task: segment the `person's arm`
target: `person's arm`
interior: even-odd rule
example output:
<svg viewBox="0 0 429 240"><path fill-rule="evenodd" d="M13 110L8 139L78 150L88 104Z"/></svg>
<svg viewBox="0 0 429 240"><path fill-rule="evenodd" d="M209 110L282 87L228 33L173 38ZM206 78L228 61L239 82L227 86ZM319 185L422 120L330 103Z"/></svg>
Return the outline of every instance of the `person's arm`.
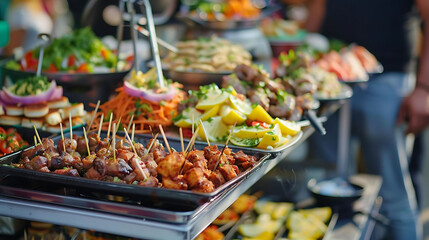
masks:
<svg viewBox="0 0 429 240"><path fill-rule="evenodd" d="M307 31L312 32L319 32L321 27L321 25L325 16L326 0L310 0L308 4L308 14L306 22L304 27Z"/></svg>
<svg viewBox="0 0 429 240"><path fill-rule="evenodd" d="M429 125L429 1L425 0L416 0L420 15L423 21L423 36L422 43L423 43L419 61L419 69L418 69L416 86L415 90L404 100L401 106L398 117L398 122L402 123L407 117L409 122L406 132L416 134L421 132L425 127Z"/></svg>

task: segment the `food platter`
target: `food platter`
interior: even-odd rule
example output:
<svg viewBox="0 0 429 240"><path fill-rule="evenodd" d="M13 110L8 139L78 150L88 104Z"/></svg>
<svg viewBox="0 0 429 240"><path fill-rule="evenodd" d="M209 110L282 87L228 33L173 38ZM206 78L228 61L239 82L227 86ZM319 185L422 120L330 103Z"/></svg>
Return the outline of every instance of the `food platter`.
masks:
<svg viewBox="0 0 429 240"><path fill-rule="evenodd" d="M107 192L110 194L125 195L147 198L157 201L188 201L204 203L220 195L246 178L262 166L266 160L271 157L269 153L265 154L260 152L247 149L245 153L258 157L257 163L251 168L244 171L236 177L221 185L212 192L208 193L195 192L186 190L180 190L151 187L144 187L132 184L125 184L112 182L108 182L90 179L36 171L12 167L11 168L10 164L19 162L21 151L10 154L0 159L0 177L11 176L17 176L54 183L77 187L84 186L87 188ZM168 141L172 148L180 149L180 141L172 139ZM151 138L143 137L136 137L136 141L146 145ZM197 149L201 149L207 145L196 143L195 145ZM59 136L52 139L57 142L62 138ZM75 132L78 136L82 135L82 133ZM69 135L65 133L65 138ZM159 139L161 143L163 139Z"/></svg>
<svg viewBox="0 0 429 240"><path fill-rule="evenodd" d="M335 96L330 97L326 97L322 96L317 93L314 94L314 96L318 101L322 102L335 101L348 99L352 97L353 96L353 92L352 88L348 85L344 83L341 83L341 91Z"/></svg>
<svg viewBox="0 0 429 240"><path fill-rule="evenodd" d="M287 143L282 145L282 146L272 149L263 149L244 147L233 145L232 144L228 145L228 148L230 148L235 151L237 151L241 150L246 153L256 153L259 155L263 154L262 155L268 154L271 156L268 158L266 158L266 160L270 160L275 158L282 154L287 149L291 148L300 141L303 135L302 131L299 132L299 133L290 139ZM180 139L175 132L169 132L166 134L170 137L168 138L176 141L180 141ZM207 145L206 141L197 140L195 143L203 146ZM214 142L212 143L215 144L219 146L219 147L223 147L226 143Z"/></svg>
<svg viewBox="0 0 429 240"><path fill-rule="evenodd" d="M90 73L41 73L51 80L55 80L59 85L64 87L64 95L70 98L70 102L82 102L84 99L87 102L95 102L99 100L103 102L108 100L109 95L114 92L116 85L120 83L129 72L130 68L128 70L116 72ZM3 84L7 78L8 80L14 81L18 79L34 76L35 72L20 71L8 69L1 65L2 76Z"/></svg>
<svg viewBox="0 0 429 240"><path fill-rule="evenodd" d="M217 30L222 30L241 29L256 28L260 23L262 19L262 18L245 19L235 20L226 20L222 21L210 20L204 20L196 17L184 15L176 17L178 18L178 19L188 23L197 24L198 26L210 29Z"/></svg>

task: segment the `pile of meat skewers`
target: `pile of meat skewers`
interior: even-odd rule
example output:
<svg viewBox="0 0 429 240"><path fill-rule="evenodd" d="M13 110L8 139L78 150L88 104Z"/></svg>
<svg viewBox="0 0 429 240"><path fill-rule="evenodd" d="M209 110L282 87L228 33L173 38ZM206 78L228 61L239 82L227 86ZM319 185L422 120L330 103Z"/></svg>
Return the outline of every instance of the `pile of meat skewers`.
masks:
<svg viewBox="0 0 429 240"><path fill-rule="evenodd" d="M55 147L52 139L44 138L35 147L24 151L18 164L14 164L15 167L39 171L106 181L140 185L150 187L162 187L171 189L190 190L198 192L212 192L224 183L234 178L243 171L254 166L257 161L256 157L247 155L241 151L234 153L226 146L222 153L216 145L207 146L202 150L197 150L190 145L187 153L183 148L181 152L173 151L167 146L168 152L164 147L155 137L145 146L140 143L135 143L131 138L116 141L114 133L113 140L108 138L101 139L97 133L90 133L87 137L74 135L70 138L62 138Z"/></svg>
<svg viewBox="0 0 429 240"><path fill-rule="evenodd" d="M251 103L260 105L272 116L290 120L291 121L300 121L304 110L312 109L314 105L313 93L316 91L317 87L312 80L305 76L295 83L287 80L283 80L279 78L272 80L267 72L257 66L251 66L242 64L235 67L233 74L223 77L222 87L232 86L237 93L245 95L250 99Z"/></svg>

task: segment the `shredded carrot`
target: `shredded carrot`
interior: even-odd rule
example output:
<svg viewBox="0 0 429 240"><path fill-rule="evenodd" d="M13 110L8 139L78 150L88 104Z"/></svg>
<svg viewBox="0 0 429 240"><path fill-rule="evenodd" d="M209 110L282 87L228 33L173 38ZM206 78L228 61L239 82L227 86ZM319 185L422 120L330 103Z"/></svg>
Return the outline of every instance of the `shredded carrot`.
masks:
<svg viewBox="0 0 429 240"><path fill-rule="evenodd" d="M173 123L171 119L177 115L177 106L179 102L183 100L185 95L183 91L179 91L172 100L164 101L163 104L157 102L152 102L145 99L131 96L126 93L122 87L115 90L118 94L112 99L99 106L99 113L98 111L90 129L92 131L98 130L100 121L104 120L100 118L103 112L105 120L102 125L102 129L107 131L110 114L112 111L113 115L112 123L117 123L121 119L122 126L128 126L131 116L134 115L133 123L136 123L135 132L137 134L143 134L150 133L150 126L154 129L160 124L163 126L169 126ZM92 102L89 106L96 106Z"/></svg>

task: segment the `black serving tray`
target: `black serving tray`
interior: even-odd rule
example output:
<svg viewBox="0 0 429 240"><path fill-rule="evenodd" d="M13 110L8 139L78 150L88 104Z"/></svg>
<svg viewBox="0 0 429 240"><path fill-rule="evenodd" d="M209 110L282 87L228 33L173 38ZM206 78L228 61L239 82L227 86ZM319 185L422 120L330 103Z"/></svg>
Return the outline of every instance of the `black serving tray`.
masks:
<svg viewBox="0 0 429 240"><path fill-rule="evenodd" d="M256 165L252 168L241 173L235 178L223 184L214 191L210 193L203 193L186 190L180 190L161 188L138 186L138 185L108 182L78 177L67 176L51 173L40 172L31 170L11 167L10 164L19 162L21 151L10 154L0 158L0 178L8 176L17 176L31 179L44 181L48 183L62 184L66 186L83 187L104 192L115 195L128 195L138 197L144 197L154 199L153 202L185 201L196 202L202 204L209 201L222 194L246 179L264 164L265 160L270 158L271 154L265 154L249 149L242 152L255 156L259 159ZM152 137L136 136L135 141L146 145ZM177 149L181 149L180 142L170 138L169 143L170 147ZM201 149L206 146L205 144L195 143L196 149ZM62 137L58 136L53 138L55 143ZM82 135L82 132L73 131L78 135ZM163 143L162 137L158 140ZM66 136L70 135L67 132Z"/></svg>

